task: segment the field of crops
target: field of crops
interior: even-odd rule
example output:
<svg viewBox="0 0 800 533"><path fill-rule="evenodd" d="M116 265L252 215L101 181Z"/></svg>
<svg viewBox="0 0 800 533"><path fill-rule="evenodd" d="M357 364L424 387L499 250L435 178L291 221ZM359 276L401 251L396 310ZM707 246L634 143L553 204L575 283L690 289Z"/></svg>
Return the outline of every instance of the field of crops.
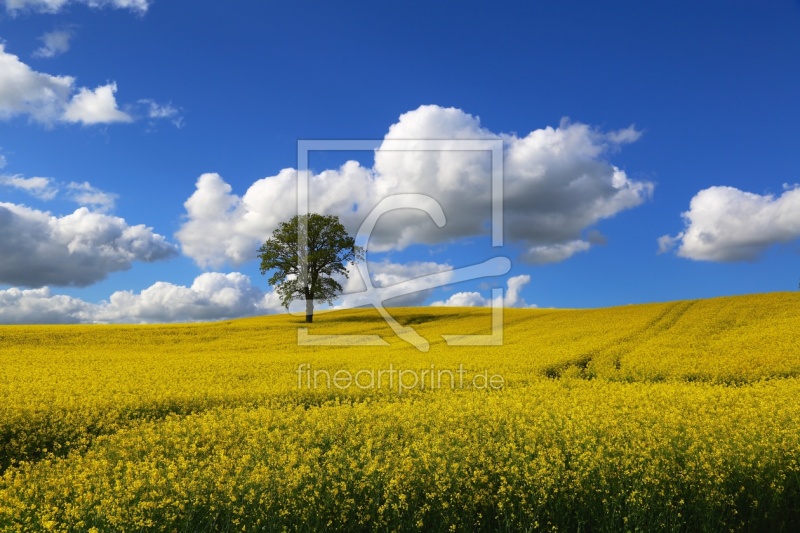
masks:
<svg viewBox="0 0 800 533"><path fill-rule="evenodd" d="M490 310L468 308L415 308L391 310L400 323L413 327L432 344L425 353L396 337L376 311L359 310L317 314L312 334L380 334L389 346L297 346L297 328L305 326L297 316L272 316L208 324L141 326L0 326L0 531L535 531L797 531L800 523L800 293L779 293L590 310L505 310L503 346L447 347L441 334L489 334Z"/></svg>

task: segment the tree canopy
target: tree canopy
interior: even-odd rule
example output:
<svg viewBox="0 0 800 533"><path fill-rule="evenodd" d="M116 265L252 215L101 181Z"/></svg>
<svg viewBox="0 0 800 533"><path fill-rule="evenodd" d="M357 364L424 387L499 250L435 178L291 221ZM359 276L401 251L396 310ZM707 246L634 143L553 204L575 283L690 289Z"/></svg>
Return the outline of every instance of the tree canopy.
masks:
<svg viewBox="0 0 800 533"><path fill-rule="evenodd" d="M280 223L271 236L258 250L261 261L260 269L262 274L273 271L268 281L275 289L285 307L296 299L304 299L306 303L306 322L313 322L314 300L330 302L342 291L342 286L333 276L337 274L348 278L347 264L363 258L363 249L355 245L355 240L347 232L337 216L313 214L297 215L287 222Z"/></svg>

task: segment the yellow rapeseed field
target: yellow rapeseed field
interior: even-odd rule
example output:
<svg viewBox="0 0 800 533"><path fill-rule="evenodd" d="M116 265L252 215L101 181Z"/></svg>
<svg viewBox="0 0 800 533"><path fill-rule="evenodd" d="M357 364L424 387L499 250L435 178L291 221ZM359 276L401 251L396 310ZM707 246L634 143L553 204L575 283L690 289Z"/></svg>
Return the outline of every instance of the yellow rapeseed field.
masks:
<svg viewBox="0 0 800 533"><path fill-rule="evenodd" d="M589 310L505 309L503 346L446 346L442 334L489 334L490 310L469 308L414 308L390 310L400 323L414 328L432 344L425 353L396 337L376 311L362 310L319 313L308 331L313 334L382 335L388 346L297 346L297 329L304 319L286 315L204 324L133 326L0 326L0 531L496 531L795 531L800 525L800 293L779 293Z"/></svg>

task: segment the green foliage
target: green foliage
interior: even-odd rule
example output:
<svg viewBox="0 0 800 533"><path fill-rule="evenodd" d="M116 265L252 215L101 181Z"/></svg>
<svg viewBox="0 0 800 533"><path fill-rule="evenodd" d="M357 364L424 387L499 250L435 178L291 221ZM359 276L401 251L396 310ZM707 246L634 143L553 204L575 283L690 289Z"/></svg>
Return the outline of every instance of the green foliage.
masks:
<svg viewBox="0 0 800 533"><path fill-rule="evenodd" d="M363 251L347 233L337 216L313 214L297 215L288 221L281 223L268 240L258 250L261 261L260 269L262 274L273 271L269 281L281 298L282 304L287 307L294 299L303 299L307 302L307 316L313 315L313 300L331 302L342 290L342 286L332 277L337 274L347 277L346 265L363 257Z"/></svg>

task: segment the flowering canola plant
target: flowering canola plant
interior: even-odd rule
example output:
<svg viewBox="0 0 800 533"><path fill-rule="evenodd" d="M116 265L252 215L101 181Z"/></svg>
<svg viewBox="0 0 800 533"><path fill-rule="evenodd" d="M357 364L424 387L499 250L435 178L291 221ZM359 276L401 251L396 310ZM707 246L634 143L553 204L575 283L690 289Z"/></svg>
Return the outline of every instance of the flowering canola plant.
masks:
<svg viewBox="0 0 800 533"><path fill-rule="evenodd" d="M377 314L367 309L319 313L311 334L381 334L389 346L297 346L297 330L303 318L276 316L203 324L132 326L0 326L0 531L449 531L665 531L794 530L800 522L800 294L780 293L590 310L505 310L503 346L448 347L441 334L489 334L492 323L489 309L413 308L391 310L400 323L412 326L432 343L426 354L397 338ZM318 375L371 375L388 368L420 372L464 372L463 382L448 379L438 388L429 379L403 390L362 382L309 380ZM502 387L477 387L481 376L502 376Z"/></svg>

